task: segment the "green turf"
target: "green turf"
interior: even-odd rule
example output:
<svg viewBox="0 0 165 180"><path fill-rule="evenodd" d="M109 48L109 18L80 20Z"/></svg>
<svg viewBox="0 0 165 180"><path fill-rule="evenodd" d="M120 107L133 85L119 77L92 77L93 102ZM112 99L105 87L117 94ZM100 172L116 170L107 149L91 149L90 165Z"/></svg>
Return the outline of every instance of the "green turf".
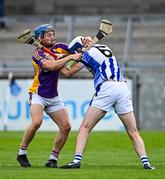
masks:
<svg viewBox="0 0 165 180"><path fill-rule="evenodd" d="M126 133L124 132L113 132L92 132L89 139L88 144L83 159L81 169L74 169L70 170L60 169L53 169L45 168L44 164L47 160L52 147L54 132L38 132L35 138L31 144L29 148L28 156L32 164L32 168L21 168L18 164L16 160L16 156L23 132L0 132L0 179L61 179L156 179L165 178L165 144L164 142L165 132L140 132L145 142L148 155L153 165L155 165L156 169L155 171L145 170L142 167L137 156L134 151L131 143ZM73 159L74 154L74 150L76 137L77 132L72 132L60 156L59 165L63 165Z"/></svg>

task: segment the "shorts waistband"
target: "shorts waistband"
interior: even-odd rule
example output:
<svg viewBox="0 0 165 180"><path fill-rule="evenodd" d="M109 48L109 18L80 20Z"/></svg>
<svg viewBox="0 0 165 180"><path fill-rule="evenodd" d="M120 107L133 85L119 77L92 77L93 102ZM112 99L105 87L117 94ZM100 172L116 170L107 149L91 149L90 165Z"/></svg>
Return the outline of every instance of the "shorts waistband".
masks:
<svg viewBox="0 0 165 180"><path fill-rule="evenodd" d="M112 80L114 79L110 79L107 81L114 82L118 82L114 80Z"/></svg>

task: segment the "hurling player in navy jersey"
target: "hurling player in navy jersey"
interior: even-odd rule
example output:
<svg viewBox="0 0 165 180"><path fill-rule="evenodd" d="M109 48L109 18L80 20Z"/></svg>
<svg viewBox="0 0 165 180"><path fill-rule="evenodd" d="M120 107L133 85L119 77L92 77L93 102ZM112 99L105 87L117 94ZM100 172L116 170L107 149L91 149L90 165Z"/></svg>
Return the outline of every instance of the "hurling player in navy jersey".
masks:
<svg viewBox="0 0 165 180"><path fill-rule="evenodd" d="M139 157L144 169L154 170L155 168L151 166L147 156L144 143L138 131L134 114L132 102L129 90L127 86L126 81L121 72L120 67L113 53L109 47L104 45L97 44L93 46L87 51L80 54L80 62L73 66L69 73L71 75L80 70L85 66L93 74L94 78L95 95L93 96L92 100L81 125L78 133L75 154L73 161L65 165L61 166L61 168L80 168L81 164L82 157L85 149L90 132L94 127L105 115L110 109L110 108L114 108L115 111L124 125L127 132L130 138L133 143L134 148L136 152ZM82 37L78 35L69 45L69 50L73 53L81 52L83 48Z"/></svg>

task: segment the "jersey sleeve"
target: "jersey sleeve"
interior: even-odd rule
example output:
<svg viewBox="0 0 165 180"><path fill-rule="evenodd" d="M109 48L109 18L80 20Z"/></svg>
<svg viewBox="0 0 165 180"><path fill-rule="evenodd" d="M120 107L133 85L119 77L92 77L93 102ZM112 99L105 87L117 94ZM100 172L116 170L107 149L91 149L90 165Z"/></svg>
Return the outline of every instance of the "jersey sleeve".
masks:
<svg viewBox="0 0 165 180"><path fill-rule="evenodd" d="M56 43L53 47L52 49L57 53L66 55L70 54L68 49L68 45L66 43L58 42L60 43Z"/></svg>
<svg viewBox="0 0 165 180"><path fill-rule="evenodd" d="M71 53L76 53L79 48L82 49L83 47L83 36L78 36L74 38L69 44L68 48Z"/></svg>
<svg viewBox="0 0 165 180"><path fill-rule="evenodd" d="M37 49L36 50L33 55L32 58L33 61L41 67L42 67L43 62L46 60L45 56L41 50Z"/></svg>

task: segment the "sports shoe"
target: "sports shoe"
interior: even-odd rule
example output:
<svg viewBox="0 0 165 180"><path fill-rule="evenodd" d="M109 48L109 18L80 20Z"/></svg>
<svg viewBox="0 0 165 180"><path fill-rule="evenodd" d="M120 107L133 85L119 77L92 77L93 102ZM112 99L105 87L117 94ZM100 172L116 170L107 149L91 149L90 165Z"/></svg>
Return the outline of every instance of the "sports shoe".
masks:
<svg viewBox="0 0 165 180"><path fill-rule="evenodd" d="M65 165L59 167L61 168L64 169L73 169L80 168L81 164L81 162L78 162L74 163L76 162L71 162Z"/></svg>
<svg viewBox="0 0 165 180"><path fill-rule="evenodd" d="M56 168L57 168L57 161L52 159L49 159L45 165L45 167Z"/></svg>
<svg viewBox="0 0 165 180"><path fill-rule="evenodd" d="M17 160L22 167L31 167L31 165L28 160L26 154L22 154L24 155L17 155Z"/></svg>
<svg viewBox="0 0 165 180"><path fill-rule="evenodd" d="M155 170L155 167L147 164L144 164L144 169L153 170Z"/></svg>

